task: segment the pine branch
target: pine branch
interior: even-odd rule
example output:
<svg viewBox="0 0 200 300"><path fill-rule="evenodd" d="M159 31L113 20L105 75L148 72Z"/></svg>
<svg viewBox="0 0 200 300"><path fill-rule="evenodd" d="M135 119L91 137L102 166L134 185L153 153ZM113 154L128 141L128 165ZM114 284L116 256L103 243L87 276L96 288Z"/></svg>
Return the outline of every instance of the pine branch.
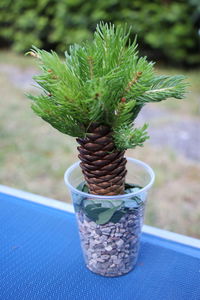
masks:
<svg viewBox="0 0 200 300"><path fill-rule="evenodd" d="M178 75L180 76L161 76L155 77L155 78L150 89L144 92L142 96L136 97L137 102L143 103L150 102L158 102L166 99L170 97L173 97L177 99L181 99L184 98L185 93L185 89L187 85L187 84L183 83L184 78L186 77Z"/></svg>
<svg viewBox="0 0 200 300"><path fill-rule="evenodd" d="M156 76L154 73L153 63L147 61L146 57L138 57L138 53L136 39L131 43L129 39L130 30L125 26L115 26L111 24L100 23L97 27L92 42L86 42L81 45L72 45L69 50L65 52L66 59L61 61L54 51L48 52L34 47L29 54L35 57L39 64L42 73L33 77L41 89L41 95L33 96L29 94L29 98L33 101L33 111L61 132L74 136L81 137L85 136L91 123L95 122L107 125L112 129L116 145L120 149L125 149L141 145L147 138L146 125L141 128L133 129L132 124L144 105L149 102L156 102L164 100L170 97L180 99L184 97L186 86L183 76Z"/></svg>
<svg viewBox="0 0 200 300"><path fill-rule="evenodd" d="M149 138L148 134L146 130L148 126L147 124L144 124L143 127L139 128L133 128L133 125L126 126L122 126L115 129L113 137L114 137L115 143L118 149L121 150L125 150L130 148L134 148L137 146L143 146L143 143Z"/></svg>
<svg viewBox="0 0 200 300"><path fill-rule="evenodd" d="M90 77L92 80L94 75L93 70L93 60L91 56L89 56L88 59L89 66L90 72Z"/></svg>
<svg viewBox="0 0 200 300"><path fill-rule="evenodd" d="M119 127L123 126L123 124L128 124L132 123L133 120L132 115L133 110L136 105L136 101L134 100L131 101L126 103L120 102L116 111L115 118L115 123L113 125L114 130ZM124 99L125 101L125 98Z"/></svg>
<svg viewBox="0 0 200 300"><path fill-rule="evenodd" d="M40 96L40 100L39 101L37 96L27 95L29 98L33 100L32 108L35 113L50 124L61 132L75 137L83 137L84 127L83 125L74 118L73 118L72 114L69 114L67 109L59 105L57 105L49 101L48 96Z"/></svg>
<svg viewBox="0 0 200 300"><path fill-rule="evenodd" d="M141 77L142 73L143 72L137 72L134 78L129 82L127 87L125 89L126 92L128 92L134 84L138 81L139 77Z"/></svg>

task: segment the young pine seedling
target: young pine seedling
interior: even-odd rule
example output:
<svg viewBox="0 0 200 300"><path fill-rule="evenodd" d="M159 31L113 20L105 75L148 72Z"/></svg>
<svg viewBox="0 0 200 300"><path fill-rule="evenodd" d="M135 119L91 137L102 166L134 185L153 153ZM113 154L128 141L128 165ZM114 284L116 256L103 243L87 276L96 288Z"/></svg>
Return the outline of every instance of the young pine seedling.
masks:
<svg viewBox="0 0 200 300"><path fill-rule="evenodd" d="M55 52L49 52L33 47L30 53L38 59L42 74L33 77L42 90L41 95L28 95L32 102L32 108L36 114L49 123L60 132L77 138L80 163L89 192L93 194L104 195L116 195L123 194L125 189L126 161L124 154L126 149L142 145L148 137L147 130L147 124L139 128L135 128L134 121L144 105L150 102L158 102L171 97L179 99L184 98L185 88L184 77L180 75L176 76L157 76L154 72L153 63L147 61L146 57L139 57L137 47L136 40L131 43L129 38L130 32L126 27L100 23L95 30L93 41L71 46L69 52L65 51L65 61L61 60Z"/></svg>

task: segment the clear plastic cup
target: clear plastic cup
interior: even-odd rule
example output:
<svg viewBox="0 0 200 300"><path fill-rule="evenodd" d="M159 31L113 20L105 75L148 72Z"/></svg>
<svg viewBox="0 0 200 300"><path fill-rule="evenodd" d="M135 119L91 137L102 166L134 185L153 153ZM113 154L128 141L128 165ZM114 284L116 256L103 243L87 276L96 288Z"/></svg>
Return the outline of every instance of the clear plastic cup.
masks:
<svg viewBox="0 0 200 300"><path fill-rule="evenodd" d="M148 191L153 184L155 176L153 171L148 165L141 161L131 158L127 158L127 170L126 183L133 184L141 188L135 187L134 192L117 196L107 196L95 195L83 192L76 188L85 180L78 162L69 167L64 176L65 182L71 193L79 230L81 245L86 265L92 272L105 276L111 277L118 276L125 274L132 270L136 264L139 250L141 230L142 229L145 205Z"/></svg>

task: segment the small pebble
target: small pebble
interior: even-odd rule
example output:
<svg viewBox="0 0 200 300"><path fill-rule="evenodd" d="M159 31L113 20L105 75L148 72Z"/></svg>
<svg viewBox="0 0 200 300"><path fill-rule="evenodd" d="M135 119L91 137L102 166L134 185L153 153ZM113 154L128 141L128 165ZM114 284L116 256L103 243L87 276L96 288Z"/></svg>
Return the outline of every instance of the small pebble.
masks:
<svg viewBox="0 0 200 300"><path fill-rule="evenodd" d="M122 253L119 253L119 258L123 258L124 257L124 253L120 252Z"/></svg>
<svg viewBox="0 0 200 300"><path fill-rule="evenodd" d="M98 257L97 253L92 253L92 255L91 255L93 259L96 259Z"/></svg>
<svg viewBox="0 0 200 300"><path fill-rule="evenodd" d="M102 234L101 230L97 228L95 231L97 235L102 235Z"/></svg>
<svg viewBox="0 0 200 300"><path fill-rule="evenodd" d="M111 228L109 227L105 228L104 228L101 230L103 234L108 233L112 232L111 231Z"/></svg>
<svg viewBox="0 0 200 300"><path fill-rule="evenodd" d="M131 210L125 215L115 224L111 222L103 225L98 225L86 217L81 211L77 213L78 224L79 224L80 237L86 260L86 263L89 269L94 272L106 276L112 276L110 277L121 275L129 272L133 267L135 265L138 252L139 238L143 216L143 209L142 207L137 210Z"/></svg>
<svg viewBox="0 0 200 300"><path fill-rule="evenodd" d="M107 251L111 251L113 248L109 245L110 246L106 246L105 249Z"/></svg>
<svg viewBox="0 0 200 300"><path fill-rule="evenodd" d="M101 256L103 260L104 258L106 260L110 258L110 256L108 255L103 255Z"/></svg>
<svg viewBox="0 0 200 300"><path fill-rule="evenodd" d="M118 247L122 247L122 246L124 243L125 242L121 239L117 241L116 240L116 244Z"/></svg>

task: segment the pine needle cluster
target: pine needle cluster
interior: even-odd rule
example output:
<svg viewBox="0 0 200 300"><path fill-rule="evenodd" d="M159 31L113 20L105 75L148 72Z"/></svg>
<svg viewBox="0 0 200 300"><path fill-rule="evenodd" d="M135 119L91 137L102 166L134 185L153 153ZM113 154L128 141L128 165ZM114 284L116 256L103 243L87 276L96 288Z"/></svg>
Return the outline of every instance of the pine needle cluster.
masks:
<svg viewBox="0 0 200 300"><path fill-rule="evenodd" d="M154 71L153 63L147 61L146 57L139 57L138 53L136 39L132 43L129 39L130 30L123 26L115 26L111 24L100 23L97 27L92 42L86 42L81 45L76 45L71 46L68 52L65 52L65 61L61 60L54 51L49 52L33 47L30 54L38 58L41 74L33 77L42 90L41 95L29 95L29 98L33 101L32 106L34 112L61 132L76 137L86 137L90 126L94 122L110 126L117 149L121 150L143 145L143 143L148 137L146 130L147 124L140 128L134 128L134 121L140 111L147 102L158 102L166 99L172 97L179 99L184 97L185 89L184 76L157 76Z"/></svg>

